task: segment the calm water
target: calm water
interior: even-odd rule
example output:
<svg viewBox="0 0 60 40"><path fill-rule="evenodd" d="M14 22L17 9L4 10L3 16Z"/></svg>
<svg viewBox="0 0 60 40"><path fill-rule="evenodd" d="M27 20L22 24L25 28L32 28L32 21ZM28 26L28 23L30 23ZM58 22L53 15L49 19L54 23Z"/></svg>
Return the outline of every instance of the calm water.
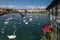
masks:
<svg viewBox="0 0 60 40"><path fill-rule="evenodd" d="M43 14L35 13L31 14L33 13L25 13L24 16L19 13L9 13L11 14L7 14L0 16L0 40L9 40L7 36L9 35L13 35L14 31L16 31L15 35L16 33L16 39L13 40L40 40L41 36L42 38L42 33L41 29L44 24L50 23L49 17L48 14ZM4 32L4 33L3 34L3 32Z"/></svg>

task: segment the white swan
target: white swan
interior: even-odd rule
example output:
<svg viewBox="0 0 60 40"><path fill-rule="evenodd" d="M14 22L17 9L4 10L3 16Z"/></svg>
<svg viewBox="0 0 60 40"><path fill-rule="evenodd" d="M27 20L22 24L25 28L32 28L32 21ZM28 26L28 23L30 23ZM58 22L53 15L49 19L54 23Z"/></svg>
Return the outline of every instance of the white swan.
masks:
<svg viewBox="0 0 60 40"><path fill-rule="evenodd" d="M2 28L2 33L6 33L4 31L4 28Z"/></svg>
<svg viewBox="0 0 60 40"><path fill-rule="evenodd" d="M16 32L15 30L13 35L8 35L8 38L11 39L15 39L16 37L15 32Z"/></svg>
<svg viewBox="0 0 60 40"><path fill-rule="evenodd" d="M4 24L8 24L10 22L4 22Z"/></svg>
<svg viewBox="0 0 60 40"><path fill-rule="evenodd" d="M2 33L5 33L3 30Z"/></svg>
<svg viewBox="0 0 60 40"><path fill-rule="evenodd" d="M23 20L23 22L26 22L26 20Z"/></svg>
<svg viewBox="0 0 60 40"><path fill-rule="evenodd" d="M15 39L16 37L16 35L8 35L8 38L11 39Z"/></svg>
<svg viewBox="0 0 60 40"><path fill-rule="evenodd" d="M32 21L32 18L30 18L29 21Z"/></svg>
<svg viewBox="0 0 60 40"><path fill-rule="evenodd" d="M25 22L25 24L28 24L28 22Z"/></svg>
<svg viewBox="0 0 60 40"><path fill-rule="evenodd" d="M1 29L4 30L4 28Z"/></svg>

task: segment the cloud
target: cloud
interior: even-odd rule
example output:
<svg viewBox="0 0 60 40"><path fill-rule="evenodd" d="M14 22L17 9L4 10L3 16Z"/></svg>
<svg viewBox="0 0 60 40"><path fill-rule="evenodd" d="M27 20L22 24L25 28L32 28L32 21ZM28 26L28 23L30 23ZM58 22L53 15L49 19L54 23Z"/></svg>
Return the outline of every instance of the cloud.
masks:
<svg viewBox="0 0 60 40"><path fill-rule="evenodd" d="M43 6L25 6L13 5L0 5L1 8L9 8L20 9L33 9L37 8L42 9L47 7Z"/></svg>
<svg viewBox="0 0 60 40"><path fill-rule="evenodd" d="M0 5L1 9L2 8L8 7L5 5Z"/></svg>
<svg viewBox="0 0 60 40"><path fill-rule="evenodd" d="M32 8L32 9L36 8L43 9L47 7L45 6L24 6L27 8Z"/></svg>
<svg viewBox="0 0 60 40"><path fill-rule="evenodd" d="M17 5L0 5L0 8L19 8L19 6Z"/></svg>
<svg viewBox="0 0 60 40"><path fill-rule="evenodd" d="M27 8L36 8L36 6L24 6Z"/></svg>
<svg viewBox="0 0 60 40"><path fill-rule="evenodd" d="M40 6L37 8L42 8L40 9L45 8L46 8L46 6Z"/></svg>

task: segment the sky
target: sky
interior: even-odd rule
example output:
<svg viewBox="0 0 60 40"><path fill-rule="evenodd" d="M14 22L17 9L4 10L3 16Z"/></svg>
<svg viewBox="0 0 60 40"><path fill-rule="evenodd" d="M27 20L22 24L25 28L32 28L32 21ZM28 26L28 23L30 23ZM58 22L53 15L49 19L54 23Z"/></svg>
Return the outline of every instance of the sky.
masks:
<svg viewBox="0 0 60 40"><path fill-rule="evenodd" d="M23 8L27 8L25 7L30 8L44 8L48 6L51 2L53 0L0 0L0 7L4 7L17 8L21 8L19 7Z"/></svg>

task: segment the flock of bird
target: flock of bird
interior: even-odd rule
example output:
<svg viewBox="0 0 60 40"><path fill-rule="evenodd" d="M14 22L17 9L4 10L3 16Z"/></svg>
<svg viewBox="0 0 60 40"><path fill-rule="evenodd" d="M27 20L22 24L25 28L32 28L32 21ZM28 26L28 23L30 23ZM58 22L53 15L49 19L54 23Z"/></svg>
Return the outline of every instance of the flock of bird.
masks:
<svg viewBox="0 0 60 40"><path fill-rule="evenodd" d="M13 34L12 35L8 35L6 36L10 39L15 39L16 38L16 34L15 34L17 30L16 26L14 24L17 24L15 23L13 24L13 28L15 28ZM26 17L24 15L23 19L24 18L23 22L27 25L28 24L30 23L26 20L25 19ZM6 25L10 22L7 22L13 18L11 17L7 19L6 20L4 23ZM2 32L2 33L6 33L5 32L4 30L6 30L4 28L6 27L4 26L3 25ZM31 17L30 15L29 21L33 21L32 15ZM38 16L35 17L38 18ZM37 24L40 25L40 23ZM19 24L21 24L20 22ZM4 16L5 16L5 15L4 14Z"/></svg>

